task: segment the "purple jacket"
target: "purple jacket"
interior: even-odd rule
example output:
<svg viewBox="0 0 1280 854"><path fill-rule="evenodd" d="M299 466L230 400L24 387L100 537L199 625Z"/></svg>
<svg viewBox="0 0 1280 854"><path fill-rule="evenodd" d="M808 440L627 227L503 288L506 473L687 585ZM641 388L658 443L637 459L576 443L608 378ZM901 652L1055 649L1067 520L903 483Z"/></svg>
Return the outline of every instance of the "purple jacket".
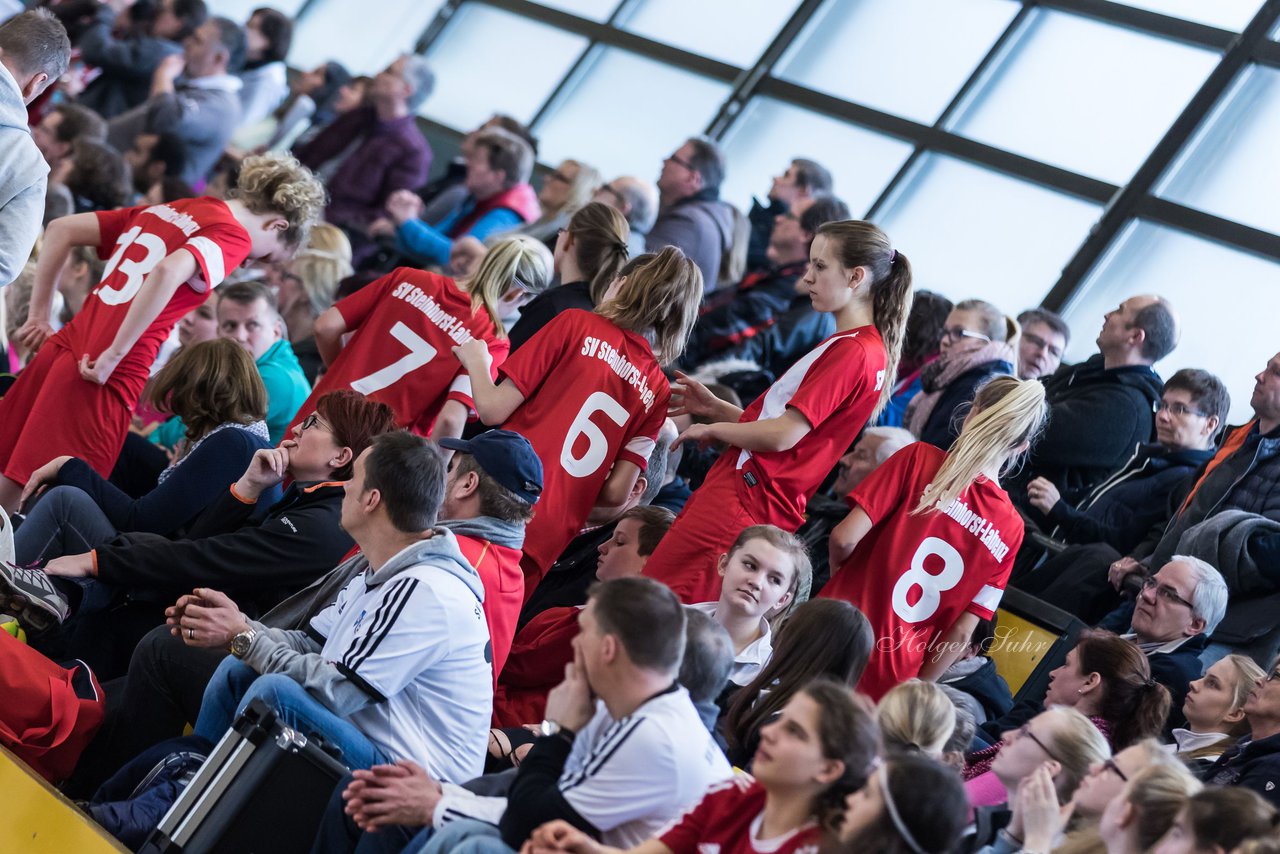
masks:
<svg viewBox="0 0 1280 854"><path fill-rule="evenodd" d="M430 146L416 125L416 117L411 115L389 121L379 121L374 107L363 107L340 116L312 140L293 152L303 164L314 170L342 154L354 139L363 139L340 165L327 183L330 196L325 218L331 223L362 228L381 215L387 198L397 189L415 190L426 183L432 157Z"/></svg>

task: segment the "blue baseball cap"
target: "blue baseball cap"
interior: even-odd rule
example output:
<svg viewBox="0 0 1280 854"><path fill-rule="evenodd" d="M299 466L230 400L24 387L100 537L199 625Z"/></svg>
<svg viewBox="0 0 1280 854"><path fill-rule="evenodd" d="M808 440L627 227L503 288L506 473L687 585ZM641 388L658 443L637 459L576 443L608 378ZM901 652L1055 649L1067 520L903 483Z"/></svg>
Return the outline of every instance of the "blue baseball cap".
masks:
<svg viewBox="0 0 1280 854"><path fill-rule="evenodd" d="M446 438L440 440L438 444L444 448L472 455L481 469L498 483L530 504L536 504L543 489L543 465L527 439L518 433L509 430L493 429L480 434L469 440Z"/></svg>

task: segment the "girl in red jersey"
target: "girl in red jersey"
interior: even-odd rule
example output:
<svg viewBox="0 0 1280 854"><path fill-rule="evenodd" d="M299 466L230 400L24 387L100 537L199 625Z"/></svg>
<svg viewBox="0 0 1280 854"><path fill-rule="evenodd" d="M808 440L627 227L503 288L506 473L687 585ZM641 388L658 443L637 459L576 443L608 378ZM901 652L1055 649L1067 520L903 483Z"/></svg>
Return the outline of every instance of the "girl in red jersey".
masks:
<svg viewBox="0 0 1280 854"><path fill-rule="evenodd" d="M495 385L490 375L492 357L483 341L474 340L453 349L470 376L475 408L484 424L517 431L529 439L544 464L544 489L535 518L527 527L522 564L526 575L525 602L546 572L583 525L592 506L617 507L623 503L646 463L665 418L671 389L659 365L676 359L684 349L703 290L699 269L677 249L671 246L656 255L643 255L625 265L594 312L571 309L558 314L500 367L501 382Z"/></svg>
<svg viewBox="0 0 1280 854"><path fill-rule="evenodd" d="M298 413L310 412L312 402L328 391L350 388L394 408L398 425L435 439L460 437L471 408L470 382L448 351L456 344L475 339L485 343L497 366L505 359L509 346L500 306L511 299L539 293L551 282L551 255L542 244L530 238L517 236L500 241L488 251L474 276L464 282L413 268L398 268L337 303L318 318L315 325L317 348L328 369ZM351 331L351 339L343 346L342 337Z"/></svg>
<svg viewBox="0 0 1280 854"><path fill-rule="evenodd" d="M1023 522L997 478L1008 465L1026 453L1047 412L1041 383L997 375L979 390L957 440L949 453L920 441L898 451L847 495L852 512L833 530L828 543L833 576L820 595L849 601L866 612L877 638L877 649L859 683L859 690L877 699L896 684L915 676L933 681L951 665L966 646L979 618L993 618L1024 535Z"/></svg>
<svg viewBox="0 0 1280 854"><path fill-rule="evenodd" d="M802 523L807 502L866 423L882 409L890 397L911 301L911 269L906 257L891 248L888 237L875 225L859 220L823 224L811 244L809 269L798 285L807 289L815 310L834 314L837 331L794 365L744 411L713 396L705 386L681 374L673 389L674 415L687 414L708 418L712 423L692 425L677 440L728 445L684 508L673 529L647 565L645 574L670 586L685 604L707 601L717 595L716 556L725 552L735 533L748 525L771 524L793 533Z"/></svg>
<svg viewBox="0 0 1280 854"><path fill-rule="evenodd" d="M81 458L105 478L110 472L160 346L174 325L188 312L205 301L208 292L247 259L281 259L306 240L308 230L324 208L324 188L312 174L291 157L268 155L244 160L238 187L227 201L205 198L64 217L49 224L37 268L28 321L15 336L25 347L40 351L0 403L0 504L12 512L30 474L49 460L65 454ZM94 246L107 263L102 278L71 323L54 335L50 322L53 294L67 257L74 246Z"/></svg>
<svg viewBox="0 0 1280 854"><path fill-rule="evenodd" d="M877 753L877 730L871 714L844 684L821 678L808 684L789 699L777 718L763 727L750 774L741 773L711 787L701 800L654 837L629 850L628 854L695 854L708 850L728 854L817 854L825 833L834 835L844 815L845 799L866 783ZM571 852L575 854L620 854L621 849L604 846L563 820L545 823L532 834L528 847L529 852Z"/></svg>

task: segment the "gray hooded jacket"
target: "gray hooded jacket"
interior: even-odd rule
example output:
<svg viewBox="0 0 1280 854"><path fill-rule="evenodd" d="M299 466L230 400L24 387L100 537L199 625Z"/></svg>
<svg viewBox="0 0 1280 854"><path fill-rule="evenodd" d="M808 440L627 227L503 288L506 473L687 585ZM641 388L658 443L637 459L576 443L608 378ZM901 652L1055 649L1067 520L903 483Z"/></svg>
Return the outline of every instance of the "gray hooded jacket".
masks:
<svg viewBox="0 0 1280 854"><path fill-rule="evenodd" d="M20 273L28 259L42 225L49 168L30 134L27 112L17 82L4 64L0 61L0 287L10 284Z"/></svg>

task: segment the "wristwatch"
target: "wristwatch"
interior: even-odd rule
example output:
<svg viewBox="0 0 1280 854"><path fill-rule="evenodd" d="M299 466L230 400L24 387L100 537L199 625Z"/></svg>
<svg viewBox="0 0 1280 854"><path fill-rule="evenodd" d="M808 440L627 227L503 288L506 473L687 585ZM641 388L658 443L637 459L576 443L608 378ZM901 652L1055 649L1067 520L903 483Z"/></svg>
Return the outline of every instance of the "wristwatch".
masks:
<svg viewBox="0 0 1280 854"><path fill-rule="evenodd" d="M575 732L550 719L544 719L539 726L539 731L540 735L545 737L558 735L570 742L572 742L575 736Z"/></svg>
<svg viewBox="0 0 1280 854"><path fill-rule="evenodd" d="M257 633L256 629L250 628L233 637L228 648L230 653L237 658L243 659L248 653L252 643Z"/></svg>

